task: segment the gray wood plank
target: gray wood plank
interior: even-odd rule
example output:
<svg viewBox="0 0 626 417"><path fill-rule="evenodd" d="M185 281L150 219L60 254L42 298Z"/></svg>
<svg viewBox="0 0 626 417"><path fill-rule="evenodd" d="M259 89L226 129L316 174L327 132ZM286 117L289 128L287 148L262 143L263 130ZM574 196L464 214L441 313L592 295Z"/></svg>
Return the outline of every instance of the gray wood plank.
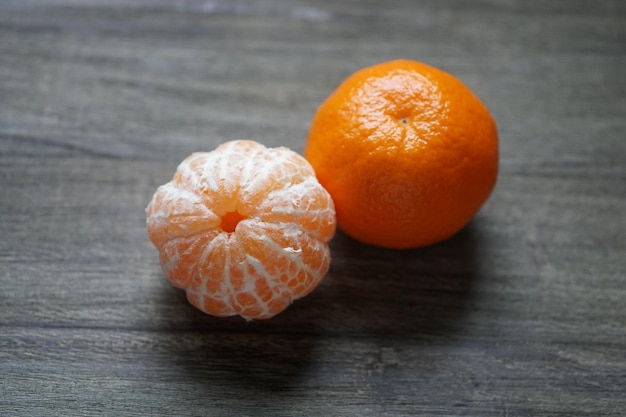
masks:
<svg viewBox="0 0 626 417"><path fill-rule="evenodd" d="M626 215L626 111L623 104L626 97L626 3L619 1L489 1L359 2L285 1L9 0L0 2L0 415L33 416L82 415L351 416L462 415L485 416L622 416L626 414ZM450 240L420 250L392 251L360 245L339 232L331 245L333 257L330 273L315 292L272 320L257 322L207 317L187 304L183 292L171 287L159 269L157 255L146 236L144 209L156 187L169 180L177 164L192 151L209 150L226 140L245 138L302 151L313 111L343 78L358 68L398 56L421 60L455 73L486 102L499 124L502 168L495 193L470 225Z"/></svg>

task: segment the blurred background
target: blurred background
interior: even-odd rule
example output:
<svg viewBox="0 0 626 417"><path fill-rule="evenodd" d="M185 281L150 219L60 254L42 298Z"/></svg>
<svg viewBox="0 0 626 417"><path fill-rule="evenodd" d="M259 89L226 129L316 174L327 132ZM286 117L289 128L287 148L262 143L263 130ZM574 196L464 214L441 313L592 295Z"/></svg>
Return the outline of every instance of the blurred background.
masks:
<svg viewBox="0 0 626 417"><path fill-rule="evenodd" d="M621 137L610 122L590 127L590 110L581 103L602 106L606 117L616 110L607 99L625 87L619 68L624 53L623 6L619 1L551 1L541 5L518 1L466 2L346 1L340 2L208 0L196 1L127 0L123 1L32 1L4 0L0 9L2 20L1 92L6 103L0 116L4 136L41 136L106 154L160 157L166 153L176 162L192 151L212 148L218 143L235 138L254 138L270 145L290 143L301 152L312 114L321 101L351 72L374 63L401 57L424 61L450 72L463 80L491 108L500 127L505 168L527 158L542 163L550 154L583 161L590 152L600 152L607 158ZM589 141L567 141L572 132L585 132Z"/></svg>

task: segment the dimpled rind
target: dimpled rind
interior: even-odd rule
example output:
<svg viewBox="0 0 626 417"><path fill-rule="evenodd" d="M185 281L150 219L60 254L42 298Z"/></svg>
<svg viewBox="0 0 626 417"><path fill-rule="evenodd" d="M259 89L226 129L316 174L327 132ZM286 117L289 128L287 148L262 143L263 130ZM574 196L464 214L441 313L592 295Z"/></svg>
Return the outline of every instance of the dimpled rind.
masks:
<svg viewBox="0 0 626 417"><path fill-rule="evenodd" d="M149 237L160 253L161 267L173 285L185 290L190 303L205 313L220 317L238 315L248 320L270 318L287 308L291 302L308 294L315 289L329 269L331 259L328 244L336 229L335 209L330 195L319 183L311 166L303 157L286 148L267 148L248 139L224 143L213 151L192 154L179 165L172 181L158 188L146 210ZM239 220L231 231L221 221L233 212Z"/></svg>

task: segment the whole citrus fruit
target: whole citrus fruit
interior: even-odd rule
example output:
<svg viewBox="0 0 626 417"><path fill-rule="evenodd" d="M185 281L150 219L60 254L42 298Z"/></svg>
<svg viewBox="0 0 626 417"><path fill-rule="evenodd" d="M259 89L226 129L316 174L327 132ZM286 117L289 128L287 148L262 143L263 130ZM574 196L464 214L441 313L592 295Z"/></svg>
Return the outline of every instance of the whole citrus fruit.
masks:
<svg viewBox="0 0 626 417"><path fill-rule="evenodd" d="M345 233L363 242L389 248L410 248L423 246L448 238L467 224L486 200L495 186L498 167L498 139L496 125L487 108L460 80L441 70L422 63L406 60L396 60L365 68L348 77L321 105L313 118L304 154L313 167L321 183L330 193L335 203L338 225Z"/></svg>
<svg viewBox="0 0 626 417"><path fill-rule="evenodd" d="M269 149L253 141L239 140L225 143L213 151L192 154L179 165L172 181L158 188L147 208L147 226L150 239L159 250L161 267L173 285L184 289L191 304L209 314L217 316L239 315L246 319L267 319L284 310L292 301L308 294L317 286L329 268L330 258L328 242L334 234L336 226L334 206L330 196L317 180L309 162L288 148Z"/></svg>

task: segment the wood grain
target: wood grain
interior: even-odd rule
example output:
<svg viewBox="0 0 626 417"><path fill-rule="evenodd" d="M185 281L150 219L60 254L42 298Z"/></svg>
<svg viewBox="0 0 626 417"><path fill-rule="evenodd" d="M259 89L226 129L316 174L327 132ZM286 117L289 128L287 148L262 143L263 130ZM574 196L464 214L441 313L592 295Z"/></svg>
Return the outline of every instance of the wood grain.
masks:
<svg viewBox="0 0 626 417"><path fill-rule="evenodd" d="M626 416L626 148L626 77L626 5L620 1L473 2L447 1L290 1L6 0L0 3L0 416L80 415L345 416L469 415L478 416ZM192 151L209 150L227 139L250 138L270 146L285 145L301 153L313 111L344 77L363 66L398 57L422 60L455 74L483 99L499 123L502 168L495 193L470 225L449 241L413 251L388 251L362 245L339 233L332 243L333 262L328 276L314 293L267 322L208 318L188 305L182 292L169 286L146 235L144 209L156 187L169 180L177 164Z"/></svg>

